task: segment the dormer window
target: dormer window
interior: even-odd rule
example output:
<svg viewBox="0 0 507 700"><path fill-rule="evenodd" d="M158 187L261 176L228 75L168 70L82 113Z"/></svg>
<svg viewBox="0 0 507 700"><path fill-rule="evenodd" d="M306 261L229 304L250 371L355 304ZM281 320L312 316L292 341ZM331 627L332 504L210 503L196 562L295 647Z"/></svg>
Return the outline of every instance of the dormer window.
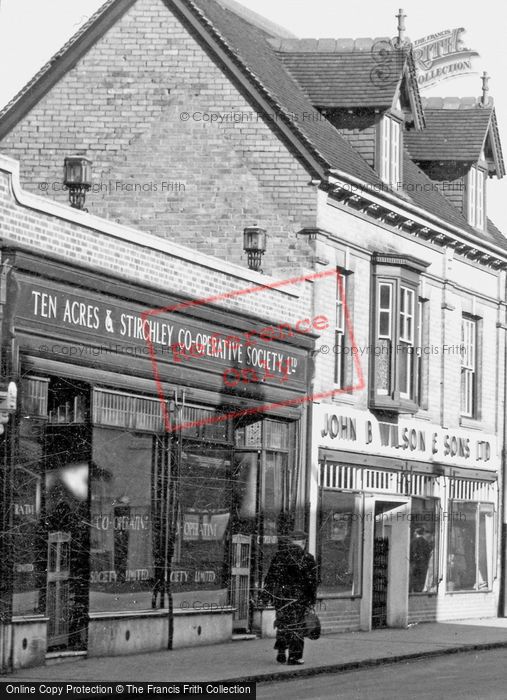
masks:
<svg viewBox="0 0 507 700"><path fill-rule="evenodd" d="M469 224L477 228L484 229L485 211L485 172L476 166L472 166L467 177L467 218Z"/></svg>
<svg viewBox="0 0 507 700"><path fill-rule="evenodd" d="M401 176L401 125L399 121L392 116L386 115L380 120L380 176L382 180L395 189L399 187Z"/></svg>

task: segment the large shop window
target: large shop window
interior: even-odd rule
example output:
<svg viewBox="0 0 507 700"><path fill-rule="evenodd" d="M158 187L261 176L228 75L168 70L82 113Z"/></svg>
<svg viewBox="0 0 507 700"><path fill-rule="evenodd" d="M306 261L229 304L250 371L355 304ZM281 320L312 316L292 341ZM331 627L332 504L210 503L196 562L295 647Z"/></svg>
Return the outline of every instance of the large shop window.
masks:
<svg viewBox="0 0 507 700"><path fill-rule="evenodd" d="M319 550L320 592L346 596L360 595L360 568L362 539L361 534L361 495L344 493L328 490L322 492L319 536Z"/></svg>
<svg viewBox="0 0 507 700"><path fill-rule="evenodd" d="M212 603L227 605L228 568L230 531L231 495L231 450L227 448L212 448L208 446L186 443L182 451L175 548L170 577L174 606L195 609L208 606Z"/></svg>
<svg viewBox="0 0 507 700"><path fill-rule="evenodd" d="M85 642L88 598L89 548L88 488L90 457L90 431L86 422L87 386L60 378L24 377L20 382L20 397L21 415L16 445L13 479L13 553L14 557L13 614L43 613L48 616L47 637L48 648L82 648Z"/></svg>
<svg viewBox="0 0 507 700"><path fill-rule="evenodd" d="M376 306L373 329L374 337L374 347L370 386L371 408L382 410L402 411L414 413L418 410L421 397L418 374L421 370L421 363L419 359L422 349L421 316L422 307L418 302L418 293L420 274L428 264L407 256L386 255L376 254L374 258L374 275Z"/></svg>
<svg viewBox="0 0 507 700"><path fill-rule="evenodd" d="M490 590L493 582L494 558L494 504L474 502L451 501L449 512L449 523L447 565L447 591L459 591Z"/></svg>
<svg viewBox="0 0 507 700"><path fill-rule="evenodd" d="M46 537L41 519L42 480L44 421L35 418L29 419L24 418L20 420L18 456L13 475L13 511L12 529L14 557L13 586L13 614L18 615L44 612L42 608L41 590L44 585L40 578L40 574L45 568Z"/></svg>
<svg viewBox="0 0 507 700"><path fill-rule="evenodd" d="M152 508L152 465L159 440L156 436L95 426L93 430L93 465L91 482L90 611L108 611L142 609L151 609L152 588L155 575L155 566Z"/></svg>
<svg viewBox="0 0 507 700"><path fill-rule="evenodd" d="M431 593L436 592L438 583L438 570L439 514L439 500L431 498L412 498L411 505L410 534L410 547L409 592L414 593Z"/></svg>

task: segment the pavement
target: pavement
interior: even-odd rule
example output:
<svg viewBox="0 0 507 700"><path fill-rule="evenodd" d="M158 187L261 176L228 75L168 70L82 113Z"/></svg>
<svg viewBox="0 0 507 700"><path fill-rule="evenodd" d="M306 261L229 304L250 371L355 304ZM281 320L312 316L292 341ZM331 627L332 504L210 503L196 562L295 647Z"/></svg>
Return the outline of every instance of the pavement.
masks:
<svg viewBox="0 0 507 700"><path fill-rule="evenodd" d="M368 667L420 658L470 651L507 648L507 618L489 618L437 623L420 623L405 629L385 629L368 632L352 632L323 636L317 641L305 640L305 666L284 666L276 663L273 639L259 639L236 641L213 645L114 657L86 658L17 671L9 676L0 676L1 681L73 681L169 682L242 681L267 682Z"/></svg>

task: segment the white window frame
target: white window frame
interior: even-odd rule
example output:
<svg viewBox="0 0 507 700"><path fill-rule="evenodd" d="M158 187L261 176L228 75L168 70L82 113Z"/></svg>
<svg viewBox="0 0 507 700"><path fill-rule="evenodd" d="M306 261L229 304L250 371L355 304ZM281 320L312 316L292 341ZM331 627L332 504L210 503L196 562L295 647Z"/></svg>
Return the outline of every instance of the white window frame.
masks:
<svg viewBox="0 0 507 700"><path fill-rule="evenodd" d="M392 326L393 304L393 300L395 291L393 283L381 281L378 286L379 294L377 324L377 337L380 339L387 339L392 340ZM382 334L380 327L380 318L382 313L388 313L389 321L389 329L387 334ZM383 308L381 305L381 298L382 296L381 291L382 287L387 287L389 290L389 306Z"/></svg>
<svg viewBox="0 0 507 700"><path fill-rule="evenodd" d="M381 120L380 153L380 175L381 179L395 189L400 181L401 171L401 123L391 116L385 115Z"/></svg>
<svg viewBox="0 0 507 700"><path fill-rule="evenodd" d="M471 166L468 176L468 190L467 205L468 223L475 227L483 230L485 225L485 172L476 166Z"/></svg>
<svg viewBox="0 0 507 700"><path fill-rule="evenodd" d="M477 394L476 390L477 372L477 320L462 316L462 348L461 371L461 416L472 418L475 417L477 410Z"/></svg>
<svg viewBox="0 0 507 700"><path fill-rule="evenodd" d="M410 391L413 385L413 362L412 358L414 353L414 332L415 310L415 292L413 289L400 285L399 292L400 296L399 307L399 334L398 343L404 348L403 353L406 349L408 359L407 364L407 379L408 391L402 391L400 386L400 397L408 399L413 398ZM406 333L408 327L410 332Z"/></svg>
<svg viewBox="0 0 507 700"><path fill-rule="evenodd" d="M391 356L393 351L393 305L395 301L396 290L394 282L380 281L378 284L378 307L376 323L377 323L377 338L380 340L390 340L390 350ZM389 288L389 303L387 307L381 307L381 300L382 296L381 292L383 286ZM388 329L387 333L381 333L381 326L380 319L382 313L388 313ZM386 396L389 394L388 390L377 388L375 388L377 395Z"/></svg>
<svg viewBox="0 0 507 700"><path fill-rule="evenodd" d="M345 277L341 274L341 286L337 276L336 295L335 337L335 347L334 386L341 389L345 386L345 357L344 353L345 341L345 332L344 303L340 292L342 291L345 297L346 289Z"/></svg>

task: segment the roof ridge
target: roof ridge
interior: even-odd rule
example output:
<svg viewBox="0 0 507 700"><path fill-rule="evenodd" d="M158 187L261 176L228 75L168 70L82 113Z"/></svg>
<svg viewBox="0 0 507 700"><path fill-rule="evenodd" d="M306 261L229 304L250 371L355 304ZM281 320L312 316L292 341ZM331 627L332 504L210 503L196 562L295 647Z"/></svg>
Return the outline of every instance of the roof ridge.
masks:
<svg viewBox="0 0 507 700"><path fill-rule="evenodd" d="M233 12L244 20L276 39L280 38L285 39L289 39L298 38L293 33L283 27L245 6L236 0L216 0L217 3L221 5L226 9Z"/></svg>
<svg viewBox="0 0 507 700"><path fill-rule="evenodd" d="M363 38L276 38L268 40L275 50L282 53L305 52L349 53L360 53L371 52L376 45L389 43L392 51L402 51L403 47L398 48L393 46L391 37L375 37L373 38L365 37Z"/></svg>
<svg viewBox="0 0 507 700"><path fill-rule="evenodd" d="M448 96L446 97L422 97L423 108L427 110L458 110L475 109L492 110L494 106L494 101L490 95L486 104L482 104L482 98L470 96L468 97L456 97Z"/></svg>

